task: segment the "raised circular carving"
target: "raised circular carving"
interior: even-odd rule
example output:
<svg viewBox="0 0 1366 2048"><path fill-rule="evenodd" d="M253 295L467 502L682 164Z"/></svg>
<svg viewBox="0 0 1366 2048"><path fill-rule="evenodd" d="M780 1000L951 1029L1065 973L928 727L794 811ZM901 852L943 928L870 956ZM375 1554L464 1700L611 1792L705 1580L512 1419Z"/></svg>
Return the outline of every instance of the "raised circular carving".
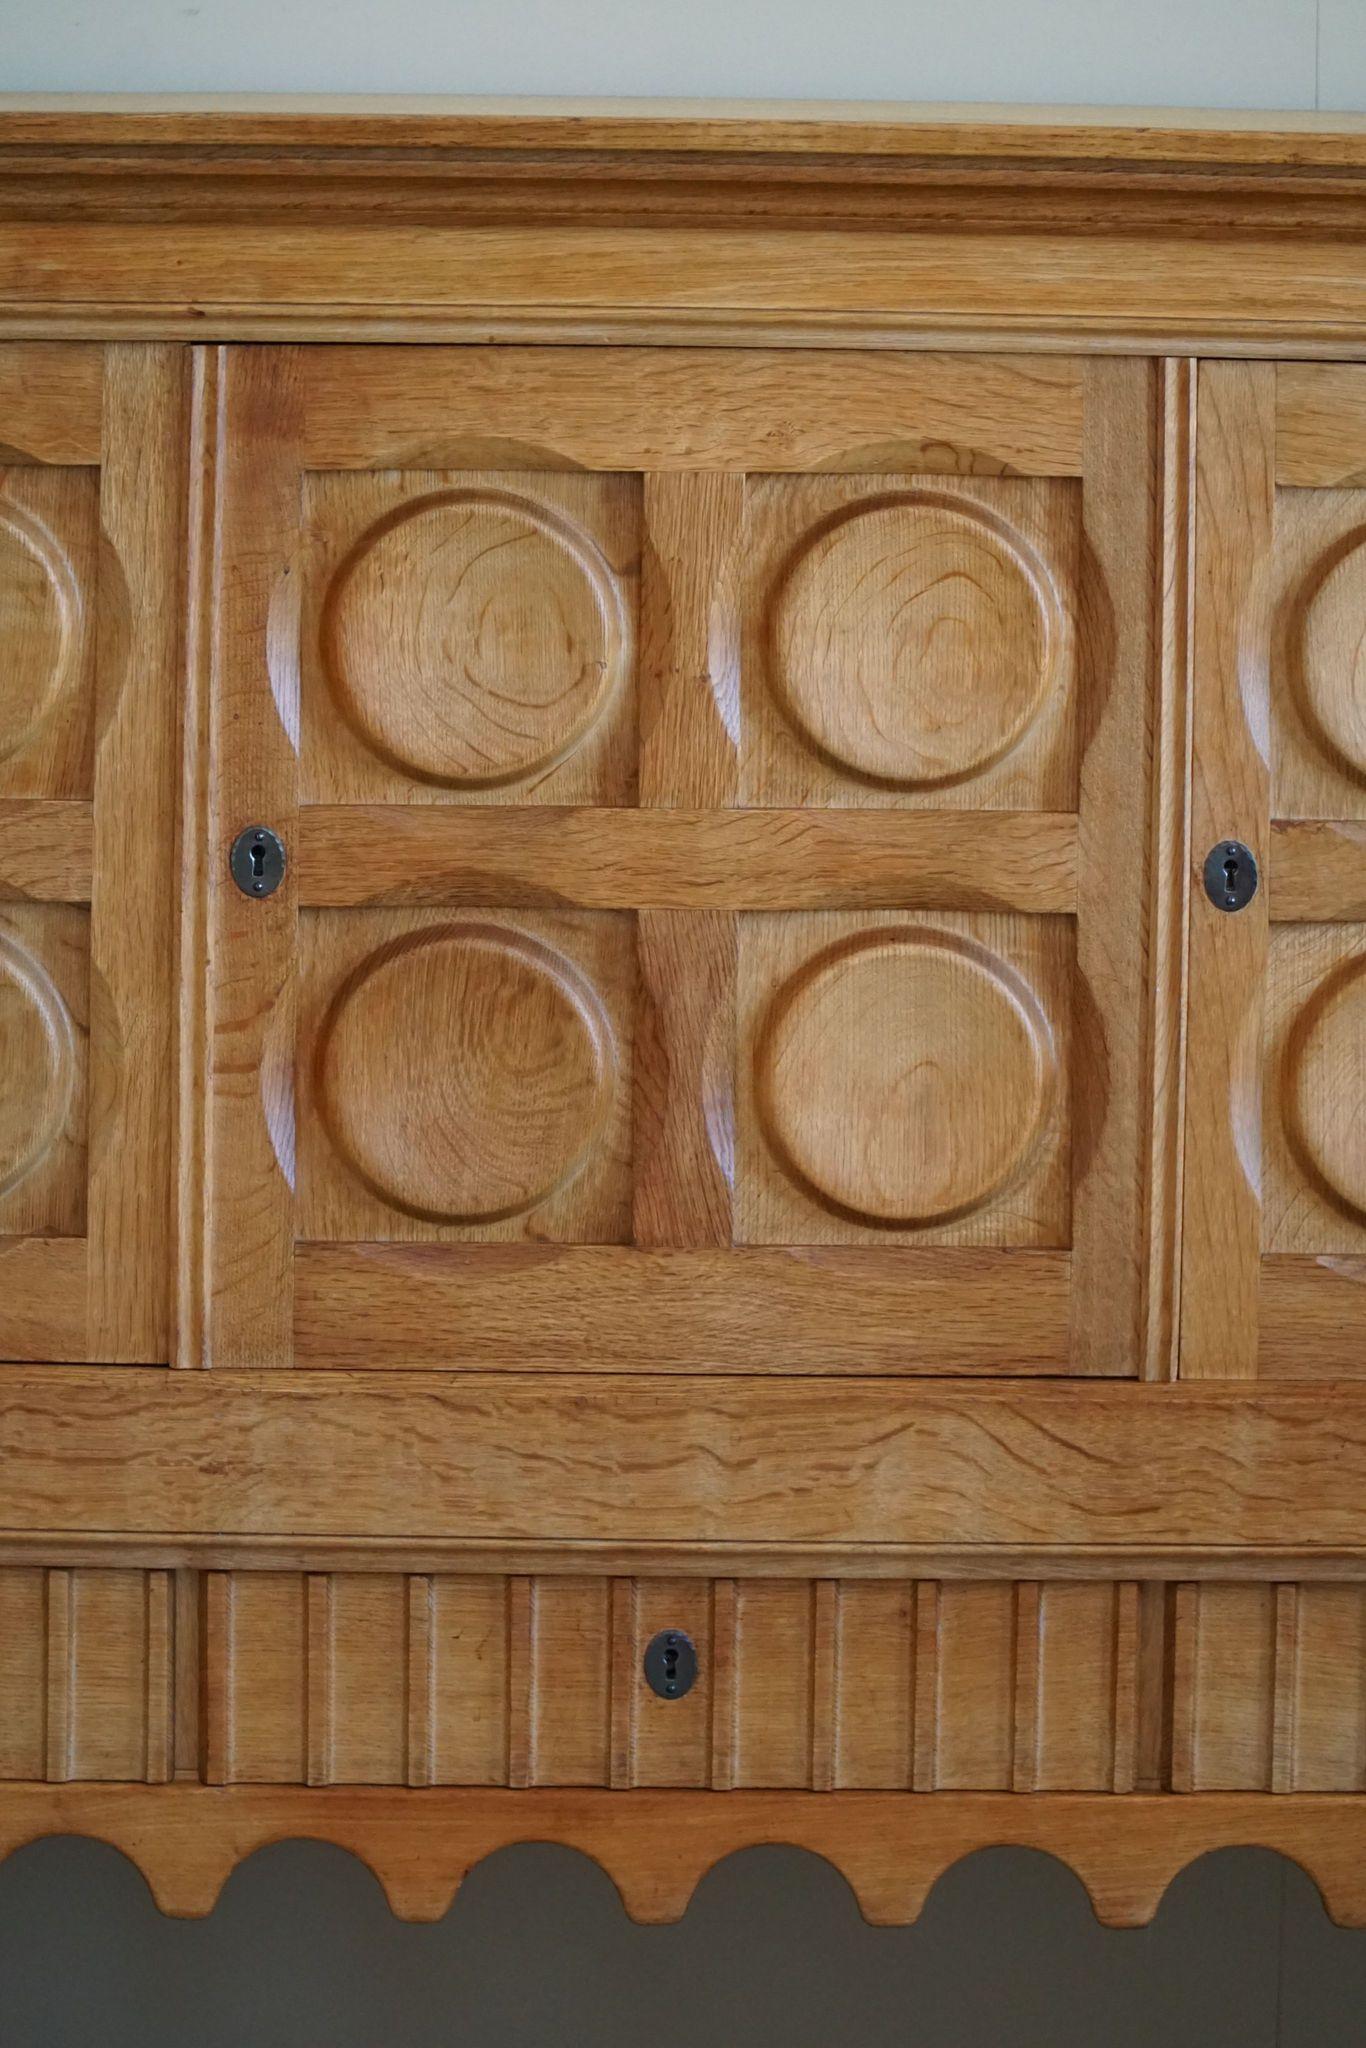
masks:
<svg viewBox="0 0 1366 2048"><path fill-rule="evenodd" d="M46 1156L62 1132L69 1111L75 1075L74 1033L66 1006L41 963L13 938L0 932L0 1197L5 1196Z"/></svg>
<svg viewBox="0 0 1366 2048"><path fill-rule="evenodd" d="M318 1043L317 1078L320 1113L335 1146L374 1195L409 1214L441 1223L484 1224L526 1212L547 1198L580 1168L599 1137L613 1099L616 1063L611 1025L594 990L573 964L534 937L491 924L464 922L417 931L372 955L349 976L332 1003Z"/></svg>
<svg viewBox="0 0 1366 2048"><path fill-rule="evenodd" d="M1056 1081L1051 1031L1035 995L1011 966L968 938L931 927L880 927L838 942L811 959L777 991L758 1036L755 1067L757 1113L768 1142L789 1174L827 1208L859 1222L906 1228L946 1223L983 1205L1016 1178L1031 1155L1051 1109Z"/></svg>
<svg viewBox="0 0 1366 2048"><path fill-rule="evenodd" d="M1291 1150L1306 1177L1338 1208L1366 1218L1366 961L1353 958L1329 975L1296 1018L1287 1039L1282 1088L1283 1110Z"/></svg>
<svg viewBox="0 0 1366 2048"><path fill-rule="evenodd" d="M1366 529L1358 529L1339 538L1296 593L1290 606L1290 683L1306 723L1324 752L1357 780L1366 779Z"/></svg>
<svg viewBox="0 0 1366 2048"><path fill-rule="evenodd" d="M925 491L897 494L842 510L810 533L788 561L777 591L770 629L771 668L779 700L818 753L840 768L879 784L907 789L945 786L984 772L1019 744L1050 689L1061 620L1057 597L1044 565L1031 548L984 509L949 495Z"/></svg>
<svg viewBox="0 0 1366 2048"><path fill-rule="evenodd" d="M594 724L615 689L626 660L628 625L617 580L591 537L559 515L510 492L470 488L439 493L400 507L363 534L339 567L324 602L321 647L332 690L350 724L376 753L406 774L448 787L495 786L524 780L564 760Z"/></svg>
<svg viewBox="0 0 1366 2048"><path fill-rule="evenodd" d="M0 506L0 716L0 761L21 751L66 688L78 640L79 594L68 559L43 524L16 506Z"/></svg>

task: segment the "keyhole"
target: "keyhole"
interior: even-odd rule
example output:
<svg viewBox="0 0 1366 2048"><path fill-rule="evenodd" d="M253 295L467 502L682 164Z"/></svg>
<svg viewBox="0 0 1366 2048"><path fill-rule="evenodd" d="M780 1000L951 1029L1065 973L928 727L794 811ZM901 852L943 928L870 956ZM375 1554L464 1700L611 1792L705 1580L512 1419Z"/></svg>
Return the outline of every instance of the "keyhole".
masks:
<svg viewBox="0 0 1366 2048"><path fill-rule="evenodd" d="M670 1695L676 1694L679 1653L676 1637L670 1634L666 1639L663 1659L666 1690Z"/></svg>
<svg viewBox="0 0 1366 2048"><path fill-rule="evenodd" d="M1230 855L1224 859L1223 867L1226 889L1226 900L1229 907L1236 907L1238 881L1241 864L1236 856Z"/></svg>
<svg viewBox="0 0 1366 2048"><path fill-rule="evenodd" d="M255 884L258 888L264 884L266 853L264 842L259 841L252 844L250 850L251 872Z"/></svg>

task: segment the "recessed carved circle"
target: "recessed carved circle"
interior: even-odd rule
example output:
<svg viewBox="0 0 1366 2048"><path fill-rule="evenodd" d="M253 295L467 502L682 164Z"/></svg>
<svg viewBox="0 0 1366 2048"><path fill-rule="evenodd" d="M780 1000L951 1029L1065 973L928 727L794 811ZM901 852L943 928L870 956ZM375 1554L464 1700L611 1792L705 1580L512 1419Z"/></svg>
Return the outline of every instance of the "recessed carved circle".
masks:
<svg viewBox="0 0 1366 2048"><path fill-rule="evenodd" d="M1366 959L1349 960L1328 976L1299 1014L1288 1036L1283 1079L1284 1116L1289 1144L1302 1172L1336 1208L1366 1220Z"/></svg>
<svg viewBox="0 0 1366 2048"><path fill-rule="evenodd" d="M71 565L57 541L38 520L15 505L0 506L0 646L6 650L0 669L0 761L11 757L22 750L67 688L79 636L80 598Z"/></svg>
<svg viewBox="0 0 1366 2048"><path fill-rule="evenodd" d="M402 506L362 534L336 572L322 608L322 653L331 689L353 729L380 756L407 775L452 788L502 785L525 780L558 764L581 742L612 696L626 663L629 627L613 571L590 536L560 515L506 490L470 489L439 493Z"/></svg>
<svg viewBox="0 0 1366 2048"><path fill-rule="evenodd" d="M74 1034L66 1006L42 964L13 938L0 932L0 1198L10 1193L47 1155L62 1133L69 1112L75 1076Z"/></svg>
<svg viewBox="0 0 1366 2048"><path fill-rule="evenodd" d="M374 1195L407 1213L442 1224L488 1223L528 1212L567 1182L581 1168L602 1132L615 1091L616 1059L611 1025L596 993L572 963L534 937L492 924L466 922L411 933L363 962L339 989L320 1034L316 1073L320 1114L335 1146Z"/></svg>
<svg viewBox="0 0 1366 2048"><path fill-rule="evenodd" d="M1051 1030L1035 995L1011 966L968 938L929 927L882 927L838 942L805 964L776 994L759 1034L755 1065L757 1115L768 1142L787 1172L825 1207L861 1223L906 1228L946 1223L984 1205L1021 1174L1049 1117L1057 1082Z"/></svg>
<svg viewBox="0 0 1366 2048"><path fill-rule="evenodd" d="M1291 688L1308 729L1333 762L1358 781L1366 780L1366 527L1343 534L1319 561L1291 601L1289 643Z"/></svg>
<svg viewBox="0 0 1366 2048"><path fill-rule="evenodd" d="M776 594L770 634L771 673L788 716L826 760L860 777L893 788L929 788L953 784L986 771L1019 744L1050 690L1061 624L1058 598L1043 562L1024 541L986 510L948 494L910 491L843 509L805 538L788 563Z"/></svg>

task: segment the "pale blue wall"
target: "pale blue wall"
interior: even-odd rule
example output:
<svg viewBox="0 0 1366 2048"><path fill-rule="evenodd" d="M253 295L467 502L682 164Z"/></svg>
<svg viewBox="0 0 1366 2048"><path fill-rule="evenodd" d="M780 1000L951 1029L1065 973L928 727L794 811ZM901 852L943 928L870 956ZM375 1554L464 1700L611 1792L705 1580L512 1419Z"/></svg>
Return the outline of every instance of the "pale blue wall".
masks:
<svg viewBox="0 0 1366 2048"><path fill-rule="evenodd" d="M250 90L832 96L1187 104L1231 107L1366 108L1366 0L1029 0L235 0L0 0L0 90Z"/></svg>

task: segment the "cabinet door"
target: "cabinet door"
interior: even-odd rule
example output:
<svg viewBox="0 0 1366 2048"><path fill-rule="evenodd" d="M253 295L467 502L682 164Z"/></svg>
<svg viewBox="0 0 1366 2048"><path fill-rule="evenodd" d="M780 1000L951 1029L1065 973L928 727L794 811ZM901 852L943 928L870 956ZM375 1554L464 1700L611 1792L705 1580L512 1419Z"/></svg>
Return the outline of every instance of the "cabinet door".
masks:
<svg viewBox="0 0 1366 2048"><path fill-rule="evenodd" d="M166 1361L171 1339L174 945L180 893L175 867L179 763L174 725L181 644L188 373L185 351L154 346L0 345L0 1360Z"/></svg>
<svg viewBox="0 0 1366 2048"><path fill-rule="evenodd" d="M1182 1371L1193 1376L1331 1377L1366 1373L1366 369L1356 366L1211 364L1201 369L1196 516L1195 762ZM1202 887L1201 862L1224 839L1244 842L1261 865L1263 886L1244 909L1220 908Z"/></svg>
<svg viewBox="0 0 1366 2048"><path fill-rule="evenodd" d="M1149 973L1156 685L1158 371L1150 364L793 351L321 348L228 351L203 363L220 419L217 658L208 677L213 807L202 838L211 911L205 1310L185 1353L215 1363L766 1371L1135 1373L1161 1339L1144 1303L1153 1258L1155 1070L1166 1055ZM245 827L268 827L287 850L284 884L268 895L233 885L228 848Z"/></svg>

